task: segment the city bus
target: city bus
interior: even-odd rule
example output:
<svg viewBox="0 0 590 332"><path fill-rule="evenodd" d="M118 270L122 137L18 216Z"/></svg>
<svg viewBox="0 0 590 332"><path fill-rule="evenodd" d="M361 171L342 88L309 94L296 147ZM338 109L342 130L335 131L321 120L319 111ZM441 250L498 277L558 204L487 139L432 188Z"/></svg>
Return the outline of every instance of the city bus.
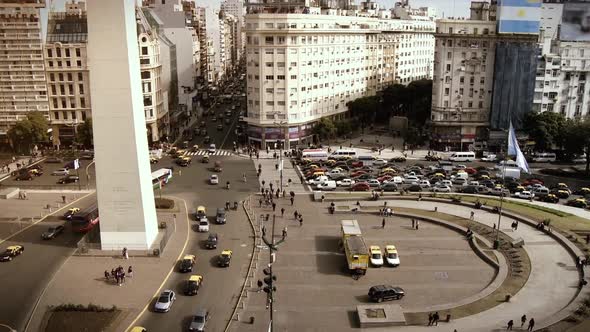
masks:
<svg viewBox="0 0 590 332"><path fill-rule="evenodd" d="M328 153L325 151L321 149L304 149L302 152L301 158L303 159L318 160L327 160L328 158Z"/></svg>
<svg viewBox="0 0 590 332"><path fill-rule="evenodd" d="M152 172L152 180L153 188L159 188L161 183L162 187L163 186L169 182L169 181L172 177L172 169L162 168Z"/></svg>
<svg viewBox="0 0 590 332"><path fill-rule="evenodd" d="M81 233L85 233L95 227L99 222L99 216L98 205L99 204L95 203L90 206L74 214L71 218L72 228L74 232Z"/></svg>

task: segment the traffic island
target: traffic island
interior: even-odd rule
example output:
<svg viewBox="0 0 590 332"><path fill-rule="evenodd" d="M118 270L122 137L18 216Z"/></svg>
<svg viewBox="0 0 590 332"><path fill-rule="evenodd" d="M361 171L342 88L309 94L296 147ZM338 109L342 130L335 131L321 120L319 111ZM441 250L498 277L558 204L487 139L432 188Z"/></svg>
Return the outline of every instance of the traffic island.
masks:
<svg viewBox="0 0 590 332"><path fill-rule="evenodd" d="M370 327L381 327L407 325L401 306L393 304L391 305L386 305L380 304L378 305L359 305L356 307L359 321L361 328Z"/></svg>

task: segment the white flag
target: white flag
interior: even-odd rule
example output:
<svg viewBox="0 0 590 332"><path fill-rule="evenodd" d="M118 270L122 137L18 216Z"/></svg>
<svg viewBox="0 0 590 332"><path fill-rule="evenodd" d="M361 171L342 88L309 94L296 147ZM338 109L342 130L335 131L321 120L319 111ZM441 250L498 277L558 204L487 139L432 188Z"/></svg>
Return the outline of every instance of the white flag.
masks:
<svg viewBox="0 0 590 332"><path fill-rule="evenodd" d="M508 155L516 155L516 162L519 167L525 172L531 174L529 169L528 164L522 152L519 147L519 146L512 123L510 122L508 141Z"/></svg>
<svg viewBox="0 0 590 332"><path fill-rule="evenodd" d="M78 169L80 168L79 159L75 159L74 162L74 169Z"/></svg>

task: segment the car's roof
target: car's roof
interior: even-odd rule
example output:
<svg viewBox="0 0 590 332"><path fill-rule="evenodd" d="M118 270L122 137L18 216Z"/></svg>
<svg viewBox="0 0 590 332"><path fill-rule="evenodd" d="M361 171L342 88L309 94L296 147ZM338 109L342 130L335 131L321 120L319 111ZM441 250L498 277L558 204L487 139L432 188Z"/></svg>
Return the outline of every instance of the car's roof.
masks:
<svg viewBox="0 0 590 332"><path fill-rule="evenodd" d="M173 293L173 291L171 290L165 290L160 294L163 295Z"/></svg>
<svg viewBox="0 0 590 332"><path fill-rule="evenodd" d="M232 253L232 251L230 250L223 250L221 254L224 255L231 255Z"/></svg>
<svg viewBox="0 0 590 332"><path fill-rule="evenodd" d="M189 281L201 281L203 277L199 275L191 275L189 279Z"/></svg>
<svg viewBox="0 0 590 332"><path fill-rule="evenodd" d="M380 247L375 245L371 246L370 245L370 250L373 251L380 251Z"/></svg>
<svg viewBox="0 0 590 332"><path fill-rule="evenodd" d="M197 211L201 211L200 210L204 211L205 209L205 207L203 206L198 206L197 209Z"/></svg>
<svg viewBox="0 0 590 332"><path fill-rule="evenodd" d="M397 252L397 250L395 246L393 245L387 245L386 247L386 251L391 252Z"/></svg>
<svg viewBox="0 0 590 332"><path fill-rule="evenodd" d="M199 316L203 317L207 314L207 310L202 308L198 308L195 312L195 316Z"/></svg>
<svg viewBox="0 0 590 332"><path fill-rule="evenodd" d="M217 212L225 212L225 208L217 208Z"/></svg>
<svg viewBox="0 0 590 332"><path fill-rule="evenodd" d="M19 245L12 245L14 246L10 246L5 249L10 250L21 248L23 246Z"/></svg>
<svg viewBox="0 0 590 332"><path fill-rule="evenodd" d="M217 233L210 233L208 237L210 238L214 237L217 238L218 237Z"/></svg>
<svg viewBox="0 0 590 332"><path fill-rule="evenodd" d="M195 255L186 255L182 258L185 259L191 259L191 260L195 258Z"/></svg>

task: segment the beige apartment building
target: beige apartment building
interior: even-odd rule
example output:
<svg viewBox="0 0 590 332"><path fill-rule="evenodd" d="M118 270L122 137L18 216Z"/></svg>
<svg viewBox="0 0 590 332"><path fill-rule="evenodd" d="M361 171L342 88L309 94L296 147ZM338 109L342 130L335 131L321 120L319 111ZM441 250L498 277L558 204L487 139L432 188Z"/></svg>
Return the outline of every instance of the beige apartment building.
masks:
<svg viewBox="0 0 590 332"><path fill-rule="evenodd" d="M0 5L0 144L7 147L8 141L7 132L15 123L25 118L29 112L38 111L48 116L49 108L43 52L43 44L41 32L40 9L45 7L45 0L1 0Z"/></svg>

